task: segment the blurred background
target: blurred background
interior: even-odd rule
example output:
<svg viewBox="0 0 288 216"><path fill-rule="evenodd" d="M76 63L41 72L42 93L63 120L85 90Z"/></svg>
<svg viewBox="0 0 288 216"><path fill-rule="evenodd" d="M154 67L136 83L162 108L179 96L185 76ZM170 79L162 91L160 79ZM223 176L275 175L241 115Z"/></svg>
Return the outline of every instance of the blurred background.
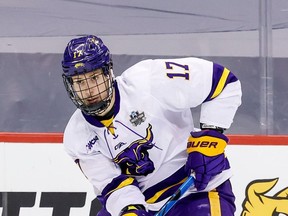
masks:
<svg viewBox="0 0 288 216"><path fill-rule="evenodd" d="M185 0L162 0L146 1L124 0L120 1L112 0L101 1L97 0L1 0L0 5L0 110L0 132L63 132L67 122L74 111L75 107L68 97L63 85L61 63L63 52L69 40L75 37L87 34L94 34L102 38L112 53L114 64L114 73L119 76L123 71L137 62L149 58L168 58L192 56L204 58L226 66L241 80L243 91L243 103L235 117L234 122L228 133L233 134L288 134L288 29L288 0L244 0L240 1L232 0ZM195 125L198 126L199 108L194 108Z"/></svg>

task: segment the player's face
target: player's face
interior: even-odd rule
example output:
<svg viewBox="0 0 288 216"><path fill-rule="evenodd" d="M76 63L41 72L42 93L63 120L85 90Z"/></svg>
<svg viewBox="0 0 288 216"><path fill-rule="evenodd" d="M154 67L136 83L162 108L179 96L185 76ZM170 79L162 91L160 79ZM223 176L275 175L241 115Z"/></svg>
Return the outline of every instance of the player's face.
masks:
<svg viewBox="0 0 288 216"><path fill-rule="evenodd" d="M89 105L101 102L104 99L108 96L109 86L109 81L108 77L104 75L102 69L97 69L97 70L84 74L76 75L72 77L73 83L73 87L79 98L83 101L85 105Z"/></svg>

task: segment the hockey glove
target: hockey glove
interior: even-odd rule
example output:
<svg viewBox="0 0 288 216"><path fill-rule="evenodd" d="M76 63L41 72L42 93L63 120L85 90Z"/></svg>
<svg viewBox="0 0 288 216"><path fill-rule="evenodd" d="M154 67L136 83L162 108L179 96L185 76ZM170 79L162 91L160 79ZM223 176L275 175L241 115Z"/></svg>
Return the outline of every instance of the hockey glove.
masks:
<svg viewBox="0 0 288 216"><path fill-rule="evenodd" d="M198 191L204 190L211 179L216 175L220 173L224 170L230 167L229 163L224 153L225 148L228 142L228 138L221 133L215 130L204 130L199 132L190 132L191 135L188 139L187 148L188 158L186 164L186 170L194 172L195 176L195 186Z"/></svg>
<svg viewBox="0 0 288 216"><path fill-rule="evenodd" d="M131 205L124 207L119 216L153 216L153 214L149 213L146 211L144 206L143 205L139 205L135 204L137 205Z"/></svg>

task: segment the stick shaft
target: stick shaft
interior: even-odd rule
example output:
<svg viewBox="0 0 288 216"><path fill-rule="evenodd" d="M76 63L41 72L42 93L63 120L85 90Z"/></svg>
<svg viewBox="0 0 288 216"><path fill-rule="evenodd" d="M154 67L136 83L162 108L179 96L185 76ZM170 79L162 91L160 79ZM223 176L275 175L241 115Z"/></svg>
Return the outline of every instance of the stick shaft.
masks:
<svg viewBox="0 0 288 216"><path fill-rule="evenodd" d="M177 202L184 193L193 185L194 185L194 178L193 176L189 176L186 180L179 188L170 198L162 207L159 211L159 212L154 215L156 216L165 216L168 212Z"/></svg>

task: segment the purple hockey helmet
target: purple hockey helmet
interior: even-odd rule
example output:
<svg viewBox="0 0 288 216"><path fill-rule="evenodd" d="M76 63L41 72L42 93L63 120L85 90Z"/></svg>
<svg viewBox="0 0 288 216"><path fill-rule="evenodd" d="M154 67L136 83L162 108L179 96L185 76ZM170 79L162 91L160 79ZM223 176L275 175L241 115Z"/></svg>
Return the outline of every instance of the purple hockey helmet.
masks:
<svg viewBox="0 0 288 216"><path fill-rule="evenodd" d="M89 35L81 37L72 39L67 45L64 52L62 64L63 73L62 75L65 87L67 91L70 98L76 106L78 108L82 110L85 114L92 115L96 115L100 114L105 111L111 102L114 79L112 68L113 64L111 56L109 50L100 38L93 35ZM87 104L83 98L79 97L79 93L80 95L84 89L76 90L73 85L73 81L72 76L84 75L94 71L98 69L102 69L103 74L108 81L105 90L107 93L105 98L102 97L101 100L94 103ZM91 86L88 88L95 88L95 86Z"/></svg>

